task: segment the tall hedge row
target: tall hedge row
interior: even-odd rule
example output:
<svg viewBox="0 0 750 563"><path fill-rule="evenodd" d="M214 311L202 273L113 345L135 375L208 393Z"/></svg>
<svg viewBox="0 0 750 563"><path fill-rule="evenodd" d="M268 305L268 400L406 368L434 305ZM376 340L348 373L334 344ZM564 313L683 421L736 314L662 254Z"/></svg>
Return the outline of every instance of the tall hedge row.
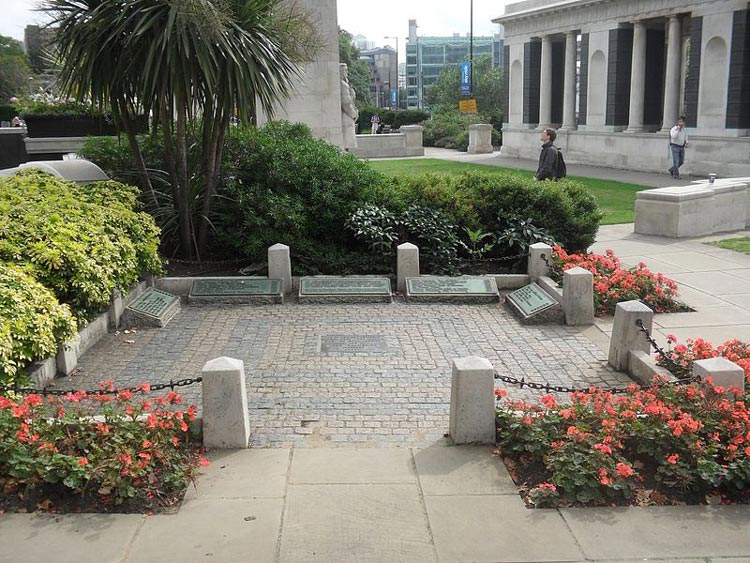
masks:
<svg viewBox="0 0 750 563"><path fill-rule="evenodd" d="M21 365L54 351L53 341L58 344L70 335L64 317L84 322L106 309L114 289L129 289L145 272L161 273L161 261L158 254L159 231L150 215L138 211L138 189L115 182L101 182L80 186L34 169L0 178L0 261L5 263L0 282L0 293L3 297L0 368L0 380ZM8 342L8 330L15 335L29 333L31 340L21 346ZM35 282L38 294L34 299L18 280L23 275ZM51 321L56 329L42 330ZM45 315L58 321L45 320Z"/></svg>

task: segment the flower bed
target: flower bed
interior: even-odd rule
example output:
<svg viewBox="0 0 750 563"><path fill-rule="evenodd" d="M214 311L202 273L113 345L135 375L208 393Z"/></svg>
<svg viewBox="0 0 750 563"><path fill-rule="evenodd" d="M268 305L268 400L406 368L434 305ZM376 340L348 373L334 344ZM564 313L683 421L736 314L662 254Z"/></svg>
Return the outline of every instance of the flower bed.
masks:
<svg viewBox="0 0 750 563"><path fill-rule="evenodd" d="M112 382L106 382L99 393L72 392L61 396L32 395L12 397L0 396L0 484L4 493L0 499L0 511L23 511L150 512L167 510L179 503L188 484L194 479L199 465L208 463L190 439L190 422L196 418L196 405L182 406L182 396L172 391L163 396L136 398L131 390L115 392ZM148 383L137 387L136 393L149 391Z"/></svg>
<svg viewBox="0 0 750 563"><path fill-rule="evenodd" d="M549 394L541 398L540 405L505 399L497 408L498 446L528 505L539 507L566 505L650 505L748 502L750 480L750 401L747 394L726 396L723 389L703 382L682 386L668 385L647 389L633 385L623 396L593 389L585 393L573 393L569 404L560 404ZM497 394L504 397L506 392L498 389Z"/></svg>
<svg viewBox="0 0 750 563"><path fill-rule="evenodd" d="M559 283L562 279L564 271L576 267L581 267L591 272L594 277L594 297L596 316L613 315L618 301L640 300L657 313L679 312L691 310L677 299L678 293L677 283L662 274L651 272L643 262L632 268L626 269L622 267L621 262L611 250L607 250L604 256L595 254L568 254L560 246L555 246L550 263L550 277Z"/></svg>
<svg viewBox="0 0 750 563"><path fill-rule="evenodd" d="M701 338L693 339L687 338L684 344L678 344L677 337L668 333L667 338L670 348L667 352L668 358L661 357L657 358L658 365L666 367L678 377L689 377L692 373L692 361L719 357L723 357L743 368L747 382L750 383L750 343L746 343L736 339L730 339L716 347Z"/></svg>

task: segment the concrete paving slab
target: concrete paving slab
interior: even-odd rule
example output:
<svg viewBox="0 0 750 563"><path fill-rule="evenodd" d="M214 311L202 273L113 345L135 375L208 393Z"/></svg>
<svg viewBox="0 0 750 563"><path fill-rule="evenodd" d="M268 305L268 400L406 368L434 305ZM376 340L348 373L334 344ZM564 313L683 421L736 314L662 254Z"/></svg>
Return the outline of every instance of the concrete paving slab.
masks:
<svg viewBox="0 0 750 563"><path fill-rule="evenodd" d="M416 485L290 485L281 540L280 563L322 562L392 563L396 562L413 563L437 561Z"/></svg>
<svg viewBox="0 0 750 563"><path fill-rule="evenodd" d="M730 326L696 327L658 329L653 332L659 336L655 339L662 345L666 345L666 335L671 333L677 337L679 342L684 343L686 338L702 338L708 342L715 346L721 344L727 340L736 338L745 341L750 341L750 325L732 325Z"/></svg>
<svg viewBox="0 0 750 563"><path fill-rule="evenodd" d="M457 447L439 447L414 450L414 457L423 495L470 495L499 494L518 495L517 489L500 458L492 453L495 448L484 446L461 446Z"/></svg>
<svg viewBox="0 0 750 563"><path fill-rule="evenodd" d="M684 285L679 287L678 300L697 310L707 307L718 307L725 306L730 303L723 297L720 298Z"/></svg>
<svg viewBox="0 0 750 563"><path fill-rule="evenodd" d="M750 278L750 268L743 267L738 269L726 269L727 273L745 280Z"/></svg>
<svg viewBox="0 0 750 563"><path fill-rule="evenodd" d="M528 510L517 497L503 495L490 496L437 496L425 497L428 517L440 562L521 562L578 561L584 558L567 526L557 511L549 510Z"/></svg>
<svg viewBox="0 0 750 563"><path fill-rule="evenodd" d="M392 484L399 483L416 484L416 478L411 451L406 448L352 449L315 448L317 449L296 449L293 454L290 472L290 484Z"/></svg>
<svg viewBox="0 0 750 563"><path fill-rule="evenodd" d="M589 251L598 254L605 254L606 250L611 249L620 258L631 256L647 255L652 256L657 256L660 254L671 252L667 243L658 243L641 240L613 240L605 242L597 242L590 247Z"/></svg>
<svg viewBox="0 0 750 563"><path fill-rule="evenodd" d="M185 497L185 502L195 499L244 498L279 498L284 496L291 451L287 449L248 449L233 451L214 451L209 454L210 466L203 469L195 487L190 485Z"/></svg>
<svg viewBox="0 0 750 563"><path fill-rule="evenodd" d="M732 295L721 296L724 301L732 304L747 310L750 310L750 294L738 294Z"/></svg>
<svg viewBox="0 0 750 563"><path fill-rule="evenodd" d="M674 557L678 559L683 558L732 556L736 557L750 555L750 506L728 506L714 507L692 506L688 507L666 507L599 509L560 509L561 513L588 558L599 559Z"/></svg>
<svg viewBox="0 0 750 563"><path fill-rule="evenodd" d="M743 324L750 324L750 311L736 306L730 306L712 307L705 307L693 312L661 314L654 316L654 324L662 328L679 327L691 327L724 326Z"/></svg>
<svg viewBox="0 0 750 563"><path fill-rule="evenodd" d="M726 261L729 263L738 264L744 267L750 266L750 255L731 250L709 245L702 243L703 248L702 252L706 254Z"/></svg>
<svg viewBox="0 0 750 563"><path fill-rule="evenodd" d="M119 514L115 515L57 515L5 514L0 517L0 535L2 546L0 550L0 562L5 563L97 563L119 563L137 532L138 528L144 524L145 518L140 515Z"/></svg>
<svg viewBox="0 0 750 563"><path fill-rule="evenodd" d="M710 272L695 272L680 274L675 274L671 276L678 283L680 287L687 286L710 294L719 296L731 294L743 294L750 293L750 281L746 281L727 273L714 271Z"/></svg>
<svg viewBox="0 0 750 563"><path fill-rule="evenodd" d="M710 558L707 563L750 563L750 557L743 557L739 558Z"/></svg>
<svg viewBox="0 0 750 563"><path fill-rule="evenodd" d="M690 271L690 270L681 267L656 258L652 256L638 255L634 256L629 256L622 260L623 267L634 267L641 262L645 263L650 271L662 273L666 275L677 273L684 273Z"/></svg>
<svg viewBox="0 0 750 563"><path fill-rule="evenodd" d="M197 561L212 561L226 563L271 563L275 561L284 499L196 499L184 505L177 515L150 517L136 537L125 563L183 563Z"/></svg>
<svg viewBox="0 0 750 563"><path fill-rule="evenodd" d="M713 256L706 253L690 251L685 251L681 252L671 252L657 255L660 263L669 264L681 268L685 271L697 272L710 271L723 271L733 269L740 269L745 267L741 264L729 261L724 258ZM650 266L650 269L655 272L669 273L666 271L660 270ZM649 263L647 258L644 262Z"/></svg>

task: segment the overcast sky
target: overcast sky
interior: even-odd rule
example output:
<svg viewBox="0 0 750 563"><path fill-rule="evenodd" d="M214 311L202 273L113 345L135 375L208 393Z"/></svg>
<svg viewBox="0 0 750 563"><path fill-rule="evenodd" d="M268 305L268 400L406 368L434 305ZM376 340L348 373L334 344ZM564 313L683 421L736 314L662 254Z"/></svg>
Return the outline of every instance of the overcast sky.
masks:
<svg viewBox="0 0 750 563"><path fill-rule="evenodd" d="M471 0L380 0L376 3L363 0L337 0L339 26L354 35L361 34L366 36L378 46L389 44L395 47L395 40L384 38L388 36L398 37L400 52L403 48L408 32L408 19L417 19L418 34L424 36L452 35L453 33L468 34L470 26L470 10ZM34 12L33 8L37 5L38 0L0 0L2 11L0 18L0 34L23 40L23 31L26 25L43 22L41 15ZM505 0L473 0L475 35L492 35L498 28L490 20L503 14Z"/></svg>

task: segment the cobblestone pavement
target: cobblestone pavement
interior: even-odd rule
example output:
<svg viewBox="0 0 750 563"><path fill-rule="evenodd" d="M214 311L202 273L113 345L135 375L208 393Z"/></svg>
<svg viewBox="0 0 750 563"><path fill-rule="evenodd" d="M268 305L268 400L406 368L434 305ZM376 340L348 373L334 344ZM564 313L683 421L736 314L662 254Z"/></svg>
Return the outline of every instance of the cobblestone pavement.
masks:
<svg viewBox="0 0 750 563"><path fill-rule="evenodd" d="M359 445L366 446L421 446L441 440L448 427L452 358L474 355L488 358L499 374L565 385L620 385L630 380L606 367L606 355L575 328L557 325L523 326L500 305L452 305L436 304L306 305L292 304L261 306L185 306L165 328L110 333L80 359L78 375L56 381L57 388L95 388L100 380L115 379L117 386L130 386L145 381L154 383L198 376L206 361L223 355L244 360L247 377L251 427L251 447ZM180 389L188 400L200 404L200 384ZM511 398L539 397L539 391L512 389Z"/></svg>

